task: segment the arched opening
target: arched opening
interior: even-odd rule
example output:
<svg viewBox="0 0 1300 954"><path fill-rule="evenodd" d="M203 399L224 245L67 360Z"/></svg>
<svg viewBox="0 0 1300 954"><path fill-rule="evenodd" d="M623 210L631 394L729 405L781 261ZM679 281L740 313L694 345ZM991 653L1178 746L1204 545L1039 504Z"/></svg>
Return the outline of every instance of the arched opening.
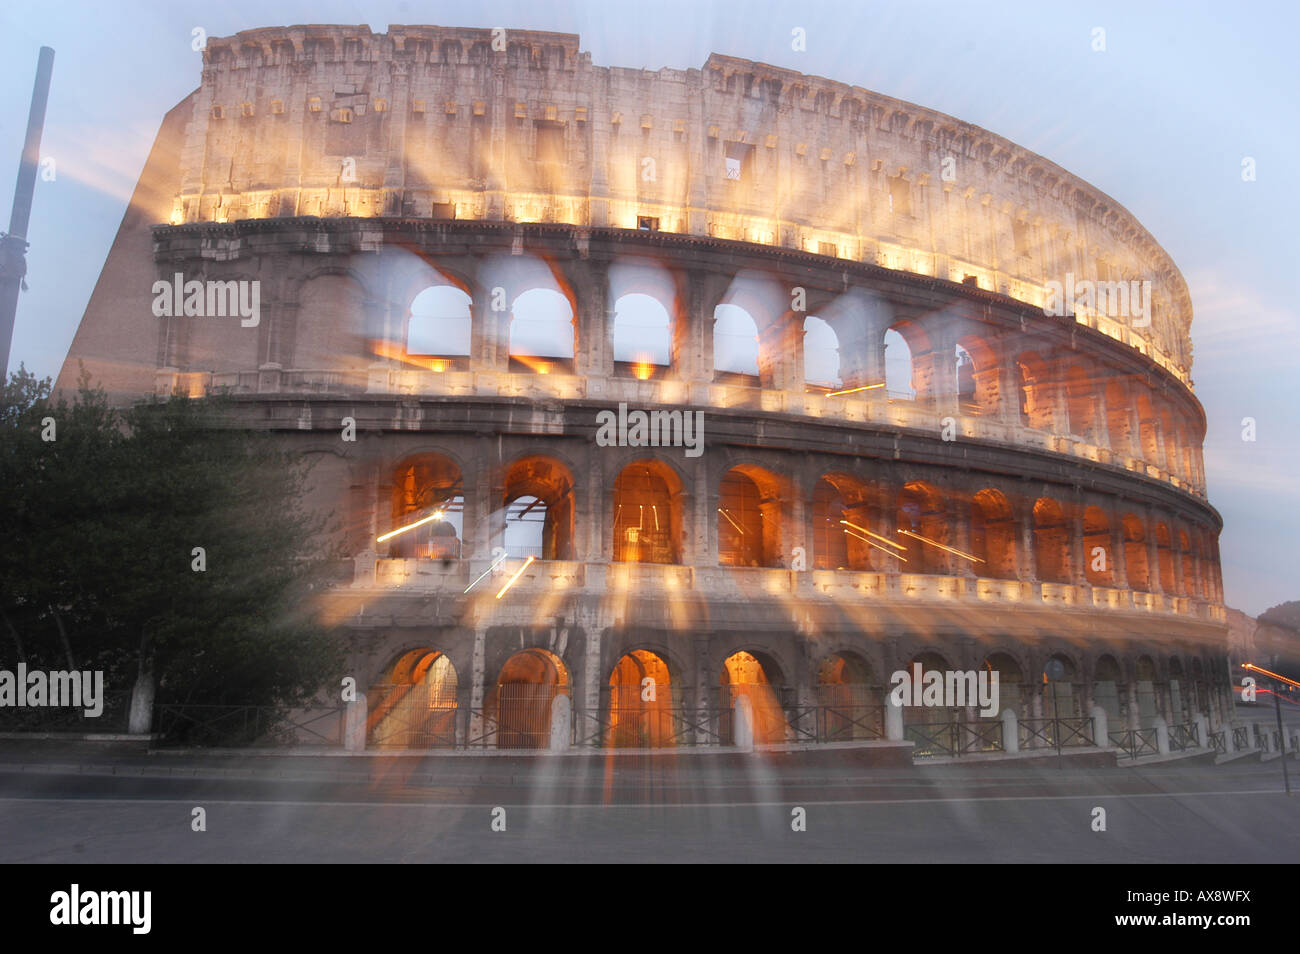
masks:
<svg viewBox="0 0 1300 954"><path fill-rule="evenodd" d="M659 298L633 291L616 299L613 333L613 359L615 374L632 376L642 380L659 377L671 364L673 330L671 316Z"/></svg>
<svg viewBox="0 0 1300 954"><path fill-rule="evenodd" d="M803 355L805 385L818 389L837 390L844 386L840 371L840 359L838 338L829 323L818 317L809 316L804 320Z"/></svg>
<svg viewBox="0 0 1300 954"><path fill-rule="evenodd" d="M972 497L971 514L971 541L972 553L977 559L973 565L976 575L998 579L1016 579L1016 563L1015 530L1010 504L1001 492L990 489L982 489Z"/></svg>
<svg viewBox="0 0 1300 954"><path fill-rule="evenodd" d="M1063 509L1059 502L1050 498L1039 498L1035 501L1033 512L1035 535L1035 559L1036 575L1039 580L1062 583L1070 583L1069 546L1069 526Z"/></svg>
<svg viewBox="0 0 1300 954"><path fill-rule="evenodd" d="M547 748L549 744L552 703L557 696L570 694L570 678L563 661L553 653L540 649L526 649L511 656L503 666L486 702L486 709L496 715L496 743L498 748Z"/></svg>
<svg viewBox="0 0 1300 954"><path fill-rule="evenodd" d="M911 401L916 399L917 391L913 383L913 359L911 347L905 337L895 328L890 328L884 333L883 342L887 397L891 400Z"/></svg>
<svg viewBox="0 0 1300 954"><path fill-rule="evenodd" d="M1124 715L1119 689L1123 681L1120 667L1111 655L1103 655L1098 658L1094 670L1094 686L1093 693L1095 704L1101 707L1107 715L1108 731L1112 732L1121 731L1125 728Z"/></svg>
<svg viewBox="0 0 1300 954"><path fill-rule="evenodd" d="M1158 466L1161 460L1160 451L1160 442L1158 438L1158 422L1147 394L1144 389L1137 393L1136 403L1139 423L1139 442L1142 458L1146 463Z"/></svg>
<svg viewBox="0 0 1300 954"><path fill-rule="evenodd" d="M1172 416L1167 409L1161 411L1160 417L1163 442L1165 469L1170 473L1176 475L1180 472L1181 449L1178 444L1178 439Z"/></svg>
<svg viewBox="0 0 1300 954"><path fill-rule="evenodd" d="M621 656L609 679L608 729L607 744L611 746L641 748L673 746L676 738L673 712L677 705L676 697L680 690L673 681L667 662L657 654L641 648Z"/></svg>
<svg viewBox="0 0 1300 954"><path fill-rule="evenodd" d="M1113 453L1123 456L1132 456L1133 452L1129 407L1126 391L1123 383L1117 380L1111 380L1106 385L1107 430L1110 448Z"/></svg>
<svg viewBox="0 0 1300 954"><path fill-rule="evenodd" d="M1147 555L1147 547L1144 528L1140 520L1132 514L1126 514L1122 519L1125 543L1125 565L1129 590L1150 591L1150 579Z"/></svg>
<svg viewBox="0 0 1300 954"><path fill-rule="evenodd" d="M453 285L436 285L423 289L411 302L407 322L405 342L407 355L449 359L448 363L440 363L434 367L445 370L454 359L470 356L472 322L471 313L472 299L464 290Z"/></svg>
<svg viewBox="0 0 1300 954"><path fill-rule="evenodd" d="M826 657L818 666L817 695L818 705L824 707L822 726L825 741L847 741L857 739L881 738L883 734L883 711L881 707L881 687L868 662L854 652L839 652Z"/></svg>
<svg viewBox="0 0 1300 954"><path fill-rule="evenodd" d="M870 539L871 518L866 486L850 477L836 474L829 474L822 477L814 487L812 506L813 536L813 568L818 569L868 570L872 568L871 551L874 546L886 552L895 552Z"/></svg>
<svg viewBox="0 0 1300 954"><path fill-rule="evenodd" d="M931 485L921 482L909 482L902 488L898 499L897 518L898 542L905 547L900 558L905 561L904 570L910 573L933 574L949 574L948 553L938 545L949 546L949 533L945 504L939 491Z"/></svg>
<svg viewBox="0 0 1300 954"><path fill-rule="evenodd" d="M508 555L513 558L533 558L545 560L573 560L573 479L567 467L552 458L533 456L516 461L507 472L502 503L505 511L505 537L503 543Z"/></svg>
<svg viewBox="0 0 1300 954"><path fill-rule="evenodd" d="M996 352L981 336L967 334L958 340L955 350L955 385L959 408L963 414L970 415L997 412L1001 402L998 369L998 360Z"/></svg>
<svg viewBox="0 0 1300 954"><path fill-rule="evenodd" d="M1190 539L1186 531L1179 530L1179 546L1181 553L1182 581L1182 594L1186 597L1193 598L1197 595L1195 561L1191 548Z"/></svg>
<svg viewBox="0 0 1300 954"><path fill-rule="evenodd" d="M371 323L372 310L366 307L367 291L351 277L335 274L323 274L305 281L300 288L293 332L282 343L291 347L293 356L287 369L314 371L363 370L370 361L368 341L380 336L380 326ZM202 321L188 326L186 333L198 347L210 332ZM212 347L219 350L222 346L213 340Z"/></svg>
<svg viewBox="0 0 1300 954"><path fill-rule="evenodd" d="M757 325L750 312L738 305L725 303L717 306L714 313L714 360L715 380L757 387L760 382L759 355L759 338Z"/></svg>
<svg viewBox="0 0 1300 954"><path fill-rule="evenodd" d="M1143 655L1136 660L1136 693L1140 728L1148 728L1154 725L1154 720L1158 712L1160 701L1160 687L1157 681L1157 674L1154 662L1149 656Z"/></svg>
<svg viewBox="0 0 1300 954"><path fill-rule="evenodd" d="M781 567L781 514L778 487L775 478L759 468L744 466L734 468L726 473L720 482L717 521L719 565L743 567Z"/></svg>
<svg viewBox="0 0 1300 954"><path fill-rule="evenodd" d="M1066 381L1067 403L1070 433L1089 442L1094 441L1097 430L1097 409L1092 381L1084 370L1075 364L1066 371Z"/></svg>
<svg viewBox="0 0 1300 954"><path fill-rule="evenodd" d="M1160 585L1163 592L1172 596L1176 594L1175 572L1171 536L1168 526L1161 521L1156 526L1157 559Z"/></svg>
<svg viewBox="0 0 1300 954"><path fill-rule="evenodd" d="M444 455L427 453L405 459L394 469L391 490L391 526L375 541L381 546L386 544L388 557L452 560L460 559L464 509L461 474L456 464Z"/></svg>
<svg viewBox="0 0 1300 954"><path fill-rule="evenodd" d="M512 305L509 332L510 370L515 372L556 373L573 373L576 336L573 309L569 298L553 288L532 288L519 295Z"/></svg>
<svg viewBox="0 0 1300 954"><path fill-rule="evenodd" d="M729 709L733 709L737 698L743 695L749 698L754 717L754 743L759 744L772 744L784 742L786 737L786 721L781 698L784 691L784 678L776 661L766 653L738 651L726 658L722 668L720 682L723 693L723 703Z"/></svg>
<svg viewBox="0 0 1300 954"><path fill-rule="evenodd" d="M1098 506L1088 506L1085 510L1083 519L1085 578L1089 584L1096 586L1114 586L1113 560L1111 553L1111 531L1106 513Z"/></svg>
<svg viewBox="0 0 1300 954"><path fill-rule="evenodd" d="M1021 424L1030 428L1047 431L1053 431L1053 402L1052 383L1049 378L1046 363L1034 352L1025 352L1017 357L1016 364L1019 381L1019 408Z"/></svg>
<svg viewBox="0 0 1300 954"><path fill-rule="evenodd" d="M1016 713L1017 717L1023 719L1022 705L1024 676L1021 668L1014 658L1005 653L996 652L989 655L984 662L985 672L998 674L999 698L999 711L991 716L980 716L989 719L1000 719L1002 713L1009 709Z"/></svg>
<svg viewBox="0 0 1300 954"><path fill-rule="evenodd" d="M383 748L403 748L452 747L455 743L455 720L457 705L458 677L450 658L440 651L423 648L404 653L390 669L381 685L372 687L368 695L370 709L367 718L368 746Z"/></svg>
<svg viewBox="0 0 1300 954"><path fill-rule="evenodd" d="M669 466L657 460L642 460L631 463L621 471L614 484L613 501L613 561L618 562L677 564L681 562L680 542L682 538L680 509L677 505L681 488L677 475Z"/></svg>

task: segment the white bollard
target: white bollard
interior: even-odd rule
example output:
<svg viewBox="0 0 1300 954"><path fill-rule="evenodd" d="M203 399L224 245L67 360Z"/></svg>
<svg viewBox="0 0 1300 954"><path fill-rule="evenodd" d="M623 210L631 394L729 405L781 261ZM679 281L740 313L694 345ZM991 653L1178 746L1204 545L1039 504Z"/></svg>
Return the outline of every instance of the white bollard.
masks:
<svg viewBox="0 0 1300 954"><path fill-rule="evenodd" d="M752 752L754 748L754 728L753 707L748 695L742 694L737 696L733 704L734 721L733 734L734 747L743 752Z"/></svg>
<svg viewBox="0 0 1300 954"><path fill-rule="evenodd" d="M1002 740L1004 752L1008 754L1017 754L1019 750L1018 723L1016 711L1009 707L1001 713L1002 729Z"/></svg>
<svg viewBox="0 0 1300 954"><path fill-rule="evenodd" d="M561 753L569 751L571 739L571 702L568 695L560 695L555 697L552 703L550 725L549 751L553 753Z"/></svg>
<svg viewBox="0 0 1300 954"><path fill-rule="evenodd" d="M1159 755L1170 755L1169 727L1163 716L1155 716L1153 720L1153 726L1156 732L1157 750Z"/></svg>
<svg viewBox="0 0 1300 954"><path fill-rule="evenodd" d="M893 702L892 694L885 702L885 727L886 739L890 741L903 741L905 736L902 707Z"/></svg>
<svg viewBox="0 0 1300 954"><path fill-rule="evenodd" d="M365 693L358 693L355 701L351 701L346 704L344 720L344 747L346 751L364 751L366 747L366 726L368 714L368 703Z"/></svg>
<svg viewBox="0 0 1300 954"><path fill-rule="evenodd" d="M1111 747L1108 735L1108 719L1105 709L1099 705L1094 705L1090 711L1094 729L1094 743L1097 747L1104 748Z"/></svg>

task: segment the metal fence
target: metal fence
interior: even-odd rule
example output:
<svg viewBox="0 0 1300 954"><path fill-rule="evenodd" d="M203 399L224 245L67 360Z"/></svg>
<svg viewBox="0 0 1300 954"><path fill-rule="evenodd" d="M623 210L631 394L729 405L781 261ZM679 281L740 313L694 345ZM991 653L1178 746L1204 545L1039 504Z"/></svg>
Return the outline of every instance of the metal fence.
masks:
<svg viewBox="0 0 1300 954"><path fill-rule="evenodd" d="M1169 727L1169 745L1171 752L1179 752L1200 747L1199 726L1195 721L1190 723L1174 724Z"/></svg>
<svg viewBox="0 0 1300 954"><path fill-rule="evenodd" d="M0 732L40 733L45 732L78 733L119 733L127 731L131 696L131 690L103 691L101 714L90 718L84 714L85 707L47 706L0 706Z"/></svg>
<svg viewBox="0 0 1300 954"><path fill-rule="evenodd" d="M1062 747L1095 746L1095 729L1093 717L1048 717L1026 719L1018 721L1020 749L1050 748L1055 749L1058 743Z"/></svg>
<svg viewBox="0 0 1300 954"><path fill-rule="evenodd" d="M951 717L944 721L936 722L904 724L904 739L914 743L913 756L924 758L940 756L958 756L980 752L993 752L1004 751L1001 720L977 720L967 721Z"/></svg>
<svg viewBox="0 0 1300 954"><path fill-rule="evenodd" d="M712 745L723 746L734 744L734 715L732 709L718 706L693 707L681 706L629 706L605 707L598 711L578 710L575 714L571 739L574 745L616 748L666 748L680 746Z"/></svg>
<svg viewBox="0 0 1300 954"><path fill-rule="evenodd" d="M160 704L155 707L154 731L164 744L196 746L272 746L305 745L342 746L346 705L290 707L220 705Z"/></svg>
<svg viewBox="0 0 1300 954"><path fill-rule="evenodd" d="M367 716L367 745L380 748L447 748L455 746L457 706L454 694L443 694L438 683L373 685L366 697L374 701Z"/></svg>
<svg viewBox="0 0 1300 954"><path fill-rule="evenodd" d="M1147 729L1130 729L1107 733L1111 744L1118 748L1130 758L1135 759L1142 755L1153 754L1158 754L1157 734L1154 728Z"/></svg>

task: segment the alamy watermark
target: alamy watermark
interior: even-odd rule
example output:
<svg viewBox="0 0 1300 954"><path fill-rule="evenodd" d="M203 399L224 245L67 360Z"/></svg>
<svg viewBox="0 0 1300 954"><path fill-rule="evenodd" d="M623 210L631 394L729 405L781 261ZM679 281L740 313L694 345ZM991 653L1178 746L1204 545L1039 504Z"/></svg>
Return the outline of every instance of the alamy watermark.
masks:
<svg viewBox="0 0 1300 954"><path fill-rule="evenodd" d="M98 718L103 712L103 671L29 671L25 663L19 663L16 672L0 669L0 707L65 707L82 708L84 717Z"/></svg>
<svg viewBox="0 0 1300 954"><path fill-rule="evenodd" d="M617 414L612 410L601 410L596 416L598 427L596 442L600 447L685 447L685 457L700 457L703 447L704 416L702 411L660 411L629 410L625 402L619 404Z"/></svg>
<svg viewBox="0 0 1300 954"><path fill-rule="evenodd" d="M920 663L913 663L911 674L906 670L895 671L889 680L892 686L890 700L895 706L940 707L954 708L979 705L981 716L991 717L999 714L999 672L982 669L967 671L924 671Z"/></svg>
<svg viewBox="0 0 1300 954"><path fill-rule="evenodd" d="M1150 280L1136 281L1107 281L1077 280L1072 272L1066 272L1064 283L1053 280L1045 283L1049 293L1043 309L1045 315L1059 317L1073 317L1077 307L1100 313L1111 318L1132 318L1132 328L1148 327L1151 322L1151 284Z"/></svg>
<svg viewBox="0 0 1300 954"><path fill-rule="evenodd" d="M155 317L241 317L241 327L256 327L260 322L260 280L195 280L185 281L182 273L175 273L172 281L160 280L153 283L152 292L155 296L152 307Z"/></svg>

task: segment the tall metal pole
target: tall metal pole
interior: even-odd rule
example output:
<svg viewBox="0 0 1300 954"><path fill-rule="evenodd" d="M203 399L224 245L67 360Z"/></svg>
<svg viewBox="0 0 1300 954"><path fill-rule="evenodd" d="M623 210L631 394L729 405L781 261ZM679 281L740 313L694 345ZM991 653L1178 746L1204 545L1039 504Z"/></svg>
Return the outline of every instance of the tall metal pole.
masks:
<svg viewBox="0 0 1300 954"><path fill-rule="evenodd" d="M40 144L52 72L54 53L52 48L40 47L35 82L30 107L24 147L16 185L8 233L0 237L0 352L4 356L0 366L0 376L6 382L19 293L26 270L25 254L28 244L26 240L39 160Z"/></svg>

